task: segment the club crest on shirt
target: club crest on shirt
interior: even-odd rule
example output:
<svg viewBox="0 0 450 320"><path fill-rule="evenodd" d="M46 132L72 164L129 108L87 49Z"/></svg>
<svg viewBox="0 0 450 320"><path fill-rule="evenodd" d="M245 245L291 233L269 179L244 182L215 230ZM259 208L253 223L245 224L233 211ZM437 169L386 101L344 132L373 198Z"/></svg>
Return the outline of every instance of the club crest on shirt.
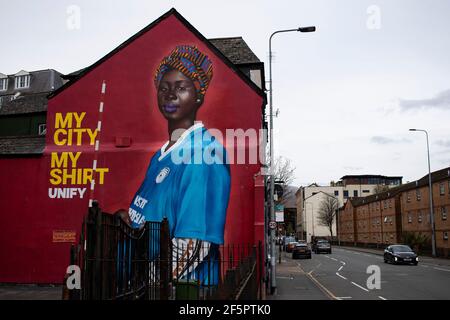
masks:
<svg viewBox="0 0 450 320"><path fill-rule="evenodd" d="M167 167L166 167L162 169L157 176L155 181L157 182L155 183L160 183L164 181L164 180L168 175L170 171L171 170Z"/></svg>

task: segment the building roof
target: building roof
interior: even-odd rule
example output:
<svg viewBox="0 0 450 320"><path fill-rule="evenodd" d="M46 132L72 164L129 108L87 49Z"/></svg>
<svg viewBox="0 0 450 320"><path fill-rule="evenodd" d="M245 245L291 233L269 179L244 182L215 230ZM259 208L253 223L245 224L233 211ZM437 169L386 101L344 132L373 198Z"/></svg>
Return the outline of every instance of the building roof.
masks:
<svg viewBox="0 0 450 320"><path fill-rule="evenodd" d="M262 63L258 58L243 39L242 37L229 37L225 38L219 38L207 39L216 48L227 58L235 65ZM71 81L78 79L89 67L87 67L62 76L62 78Z"/></svg>
<svg viewBox="0 0 450 320"><path fill-rule="evenodd" d="M419 187L429 186L429 178L428 174L418 180L396 187L384 192L364 197L351 198L349 199L354 207L355 207L371 203L377 201L382 201L393 197L399 194L399 193L415 189ZM438 182L450 178L450 167L448 167L431 173L431 177L432 183Z"/></svg>
<svg viewBox="0 0 450 320"><path fill-rule="evenodd" d="M227 38L218 38L208 39L210 43L211 43L225 56L234 64L238 65L241 64L246 64L259 63L261 62L258 58L243 39L242 37L229 37Z"/></svg>
<svg viewBox="0 0 450 320"><path fill-rule="evenodd" d="M366 178L375 178L392 179L401 179L404 177L400 176L392 176L376 175L372 175L368 174L370 175L346 175L340 178L341 180L353 178L365 179Z"/></svg>
<svg viewBox="0 0 450 320"><path fill-rule="evenodd" d="M45 136L22 136L18 137L0 137L0 155L13 155L15 156L20 155L34 155L43 154L45 146Z"/></svg>
<svg viewBox="0 0 450 320"><path fill-rule="evenodd" d="M43 93L35 94L31 94L20 96L14 100L4 103L0 108L0 116L9 115L23 114L41 112L45 112L47 109L47 95L51 92L45 92Z"/></svg>
<svg viewBox="0 0 450 320"><path fill-rule="evenodd" d="M12 95L18 92L23 94L38 93L46 92L47 93L57 89L63 85L62 74L55 70L51 69L47 69L45 70L41 70L28 72L24 72L23 70L16 74L8 75L8 86L7 90L0 93L1 96L8 95ZM28 88L16 89L15 86L15 75L30 74L31 78L30 81L30 85Z"/></svg>
<svg viewBox="0 0 450 320"><path fill-rule="evenodd" d="M55 96L67 88L108 59L126 47L135 40L156 26L162 21L173 15L188 29L203 42L230 68L259 95L265 99L266 99L265 92L260 88L239 69L234 63L211 42L207 39L196 29L177 11L173 8L172 8L156 20L138 32L102 58L90 66L65 76L63 77L66 79L71 80L55 91L49 96L50 98ZM239 47L239 52L243 53L242 59L237 59L243 62L246 61L260 62L258 58L253 54L253 57L250 56L245 48L246 47L250 50L243 40L241 41L235 41Z"/></svg>

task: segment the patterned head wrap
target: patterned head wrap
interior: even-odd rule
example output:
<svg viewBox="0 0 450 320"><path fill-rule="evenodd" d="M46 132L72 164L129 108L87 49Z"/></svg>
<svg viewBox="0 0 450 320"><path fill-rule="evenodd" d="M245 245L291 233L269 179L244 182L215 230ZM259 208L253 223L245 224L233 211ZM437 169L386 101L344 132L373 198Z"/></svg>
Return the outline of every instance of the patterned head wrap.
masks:
<svg viewBox="0 0 450 320"><path fill-rule="evenodd" d="M193 81L199 95L204 96L211 80L213 75L212 64L208 57L199 51L195 46L183 45L176 47L171 53L162 60L156 71L154 80L156 88L158 88L159 84L165 73L172 69L180 72Z"/></svg>

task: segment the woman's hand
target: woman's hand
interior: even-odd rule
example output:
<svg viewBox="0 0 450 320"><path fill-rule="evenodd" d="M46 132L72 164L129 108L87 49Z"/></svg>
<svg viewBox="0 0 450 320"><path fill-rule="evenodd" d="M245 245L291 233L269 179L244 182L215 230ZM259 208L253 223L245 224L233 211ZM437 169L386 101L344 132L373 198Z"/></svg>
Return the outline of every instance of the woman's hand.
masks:
<svg viewBox="0 0 450 320"><path fill-rule="evenodd" d="M119 216L122 220L124 222L129 226L131 226L132 223L128 213L125 209L120 209L114 213L114 215Z"/></svg>

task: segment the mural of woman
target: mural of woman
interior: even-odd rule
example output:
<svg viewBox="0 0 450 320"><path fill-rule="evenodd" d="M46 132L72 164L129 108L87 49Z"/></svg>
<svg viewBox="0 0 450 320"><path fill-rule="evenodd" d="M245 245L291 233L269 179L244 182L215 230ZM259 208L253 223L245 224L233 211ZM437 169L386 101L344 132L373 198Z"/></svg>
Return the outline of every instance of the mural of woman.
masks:
<svg viewBox="0 0 450 320"><path fill-rule="evenodd" d="M174 256L178 262L173 265L173 274L175 278L186 278L199 280L204 284L216 284L218 277L218 262L211 265L211 261L217 261L219 253L218 248L224 241L224 227L230 191L230 172L225 149L208 131L201 122L196 122L197 112L204 102L205 96L213 75L212 63L207 56L198 50L195 46L182 45L176 47L169 55L163 58L156 71L154 81L157 91L157 101L160 112L167 121L169 139L152 158L143 181L133 199L128 212L133 227L138 228L146 221L161 221L164 217L168 218L172 241Z"/></svg>

